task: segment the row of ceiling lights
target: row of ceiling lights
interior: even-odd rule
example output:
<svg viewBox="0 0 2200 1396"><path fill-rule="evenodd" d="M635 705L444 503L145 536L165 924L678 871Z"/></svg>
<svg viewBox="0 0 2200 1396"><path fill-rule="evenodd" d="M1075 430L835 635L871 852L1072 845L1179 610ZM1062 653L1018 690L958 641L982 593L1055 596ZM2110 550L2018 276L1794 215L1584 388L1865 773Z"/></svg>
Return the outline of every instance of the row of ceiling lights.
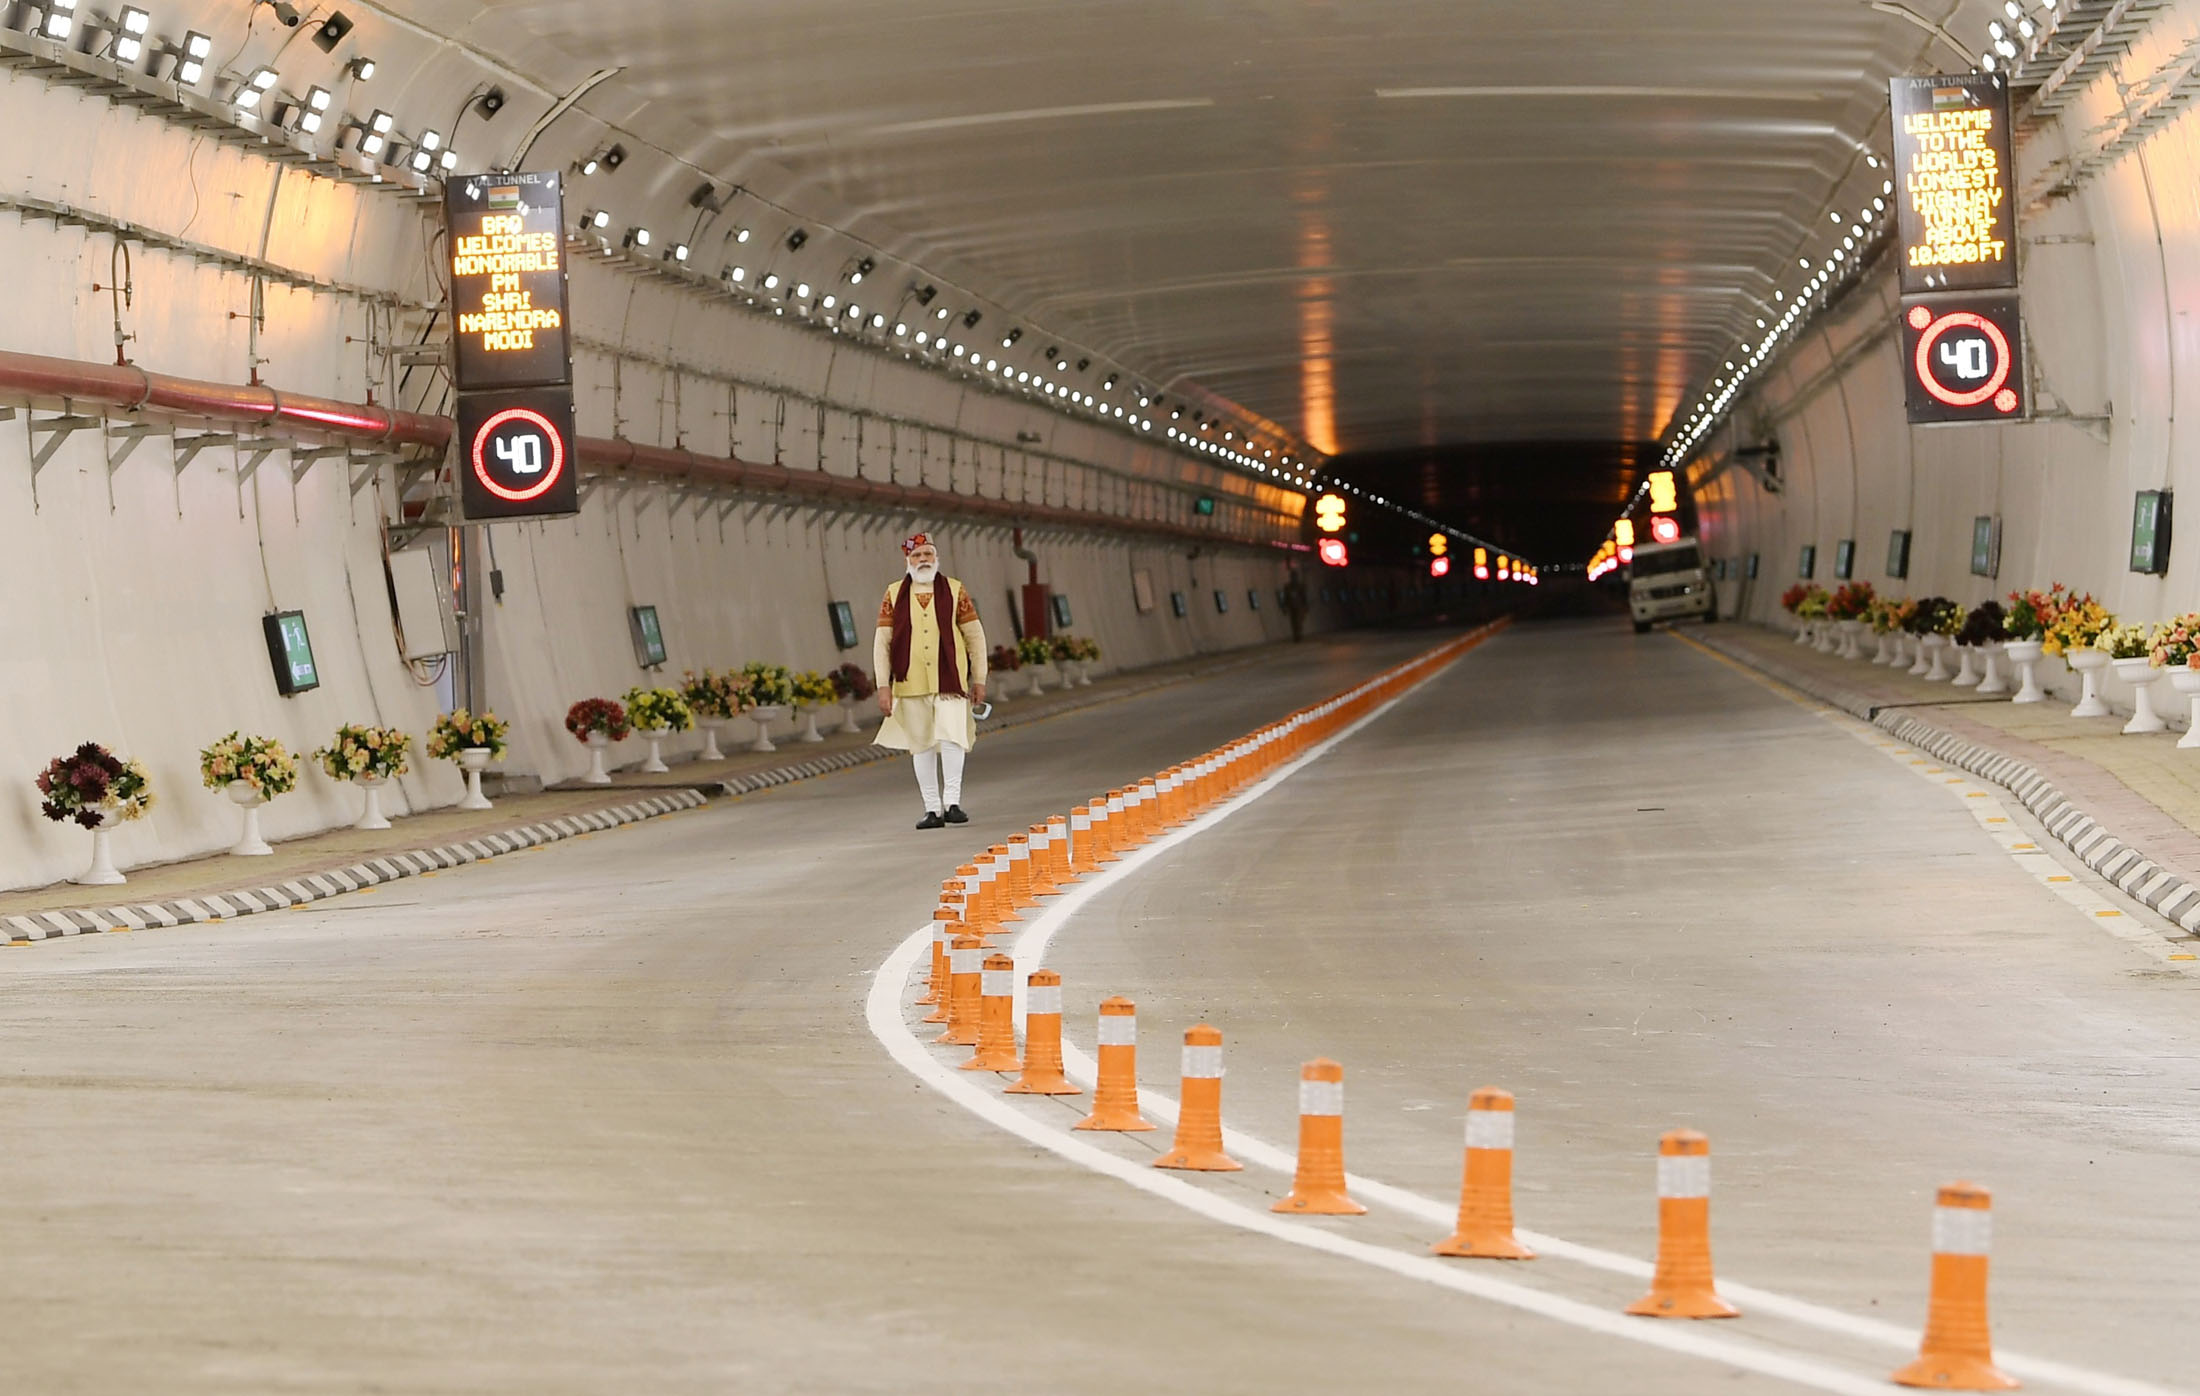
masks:
<svg viewBox="0 0 2200 1396"><path fill-rule="evenodd" d="M989 380L1002 388L1045 396L1064 409L1080 408L1144 434L1160 430L1167 440L1306 493L1321 487L1319 478L1286 447L1263 441L1138 385L1118 372L1105 370L1098 394L1048 375L1084 374L1093 368L1087 355L1071 360L1057 344L1048 344L1037 357L1038 367L1020 366L1011 358L1026 335L1023 327L1010 327L999 339L999 351L974 341L985 312L972 306L957 316L948 306L931 306L939 291L935 284L910 282L892 313L864 307L855 297L769 270L756 273L740 261L728 261L719 274L727 289L740 288L750 303L784 317L791 306L798 318L838 333L850 333L900 345L906 353ZM686 268L694 259L694 246L682 240L657 250L658 240L648 226L631 224L616 240L621 249ZM611 245L613 216L601 206L584 210L578 229ZM876 260L866 254L843 267L838 280L851 290L876 274ZM582 175L619 165L624 152L617 145L580 163ZM796 227L782 242L787 253L798 253L809 240L808 231ZM738 225L725 239L736 245L750 243L754 230ZM911 303L930 312L913 323L906 317ZM1167 409L1167 419L1158 423L1153 414Z"/></svg>
<svg viewBox="0 0 2200 1396"><path fill-rule="evenodd" d="M239 115L276 129L315 138L334 126L339 149L347 143L361 156L404 166L423 176L456 170L461 159L442 133L430 127L411 138L399 132L393 114L377 107L361 118L338 111L335 92L328 85L308 84L302 94L284 88L281 71L263 63L242 76L214 73L216 85L226 84L226 100ZM114 16L84 9L80 0L45 0L20 6L23 28L47 41L109 61L122 68L164 77L180 89L197 90L207 81L213 42L211 35L191 29L175 40L153 37L151 13L139 6L125 5ZM325 53L333 53L355 26L341 10L330 12L313 27L312 42ZM374 78L377 63L363 54L346 61L333 81L362 85ZM504 106L503 90L492 87L470 99L468 108L491 118ZM288 0L254 0L271 8L280 22L295 28L303 18Z"/></svg>
<svg viewBox="0 0 2200 1396"><path fill-rule="evenodd" d="M1800 268L1811 273L1791 302L1783 291L1773 293L1775 317L1770 323L1762 314L1755 319L1756 329L1768 332L1753 346L1746 337L1686 418L1667 446L1663 456L1667 466L1682 464L1723 417L1742 386L1808 313L1807 308L1839 278L1855 273L1871 244L1887 232L1888 199L1895 193L1892 182L1883 180L1879 191L1838 236L1840 240L1816 266L1808 255L1798 257ZM1987 47L1981 51L1978 67L1990 73L2031 54L2044 34L2041 22L2017 0L2004 0L2002 8L2010 24L1989 20ZM2042 17L2050 26L2058 11L2057 0L2039 0ZM1892 162L1874 153L1865 155L1867 166L1876 170ZM1828 213L1837 230L1845 218L1836 208Z"/></svg>

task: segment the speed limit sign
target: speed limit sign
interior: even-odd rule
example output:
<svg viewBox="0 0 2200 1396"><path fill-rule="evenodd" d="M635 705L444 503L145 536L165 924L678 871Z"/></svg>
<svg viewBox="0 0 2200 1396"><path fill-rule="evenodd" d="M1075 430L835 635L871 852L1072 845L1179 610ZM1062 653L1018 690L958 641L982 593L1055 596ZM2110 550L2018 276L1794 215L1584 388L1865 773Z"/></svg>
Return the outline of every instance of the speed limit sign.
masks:
<svg viewBox="0 0 2200 1396"><path fill-rule="evenodd" d="M561 389L461 394L458 409L458 461L463 516L470 521L569 515L578 511L573 408L570 390Z"/></svg>
<svg viewBox="0 0 2200 1396"><path fill-rule="evenodd" d="M1915 298L1904 304L1902 321L1908 418L1913 424L2021 420L2026 410L2021 327L2017 298L2013 295L1957 296Z"/></svg>

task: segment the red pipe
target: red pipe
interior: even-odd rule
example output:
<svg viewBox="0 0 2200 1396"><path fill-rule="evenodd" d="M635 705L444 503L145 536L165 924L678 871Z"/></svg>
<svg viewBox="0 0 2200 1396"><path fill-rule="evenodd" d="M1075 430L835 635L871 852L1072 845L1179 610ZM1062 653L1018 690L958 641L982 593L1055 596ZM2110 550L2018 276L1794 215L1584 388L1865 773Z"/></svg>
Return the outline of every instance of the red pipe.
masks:
<svg viewBox="0 0 2200 1396"><path fill-rule="evenodd" d="M143 414L289 431L383 446L412 446L440 452L449 446L455 425L450 418L284 393L265 386L239 386L152 373L134 365L110 365L0 350L0 398L20 400L63 399L78 405L95 404ZM849 478L612 439L581 437L576 446L580 464L592 473L705 483L826 501L904 508L917 513L1127 532L1195 542L1305 552L1306 544L1234 536L1162 522L1128 520L1095 511L958 494L931 488Z"/></svg>

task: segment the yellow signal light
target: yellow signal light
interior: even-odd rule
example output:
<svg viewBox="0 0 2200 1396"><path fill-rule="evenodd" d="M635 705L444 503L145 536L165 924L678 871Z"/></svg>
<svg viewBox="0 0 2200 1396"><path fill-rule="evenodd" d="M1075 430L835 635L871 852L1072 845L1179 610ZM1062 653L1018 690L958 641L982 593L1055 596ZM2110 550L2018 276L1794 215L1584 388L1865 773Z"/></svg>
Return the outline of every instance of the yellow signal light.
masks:
<svg viewBox="0 0 2200 1396"><path fill-rule="evenodd" d="M1336 493L1326 493L1316 500L1315 509L1317 527L1325 532L1334 533L1342 530L1346 525L1346 501Z"/></svg>
<svg viewBox="0 0 2200 1396"><path fill-rule="evenodd" d="M1648 478L1651 508L1654 513L1671 513L1677 510L1677 494L1673 472L1667 470L1653 471Z"/></svg>
<svg viewBox="0 0 2200 1396"><path fill-rule="evenodd" d="M1617 546L1630 546L1635 542L1634 527L1632 519L1622 518L1615 523L1614 528L1613 539Z"/></svg>
<svg viewBox="0 0 2200 1396"><path fill-rule="evenodd" d="M1449 541L1447 535L1440 533L1430 535L1429 542L1429 550L1432 557L1441 557L1447 554Z"/></svg>

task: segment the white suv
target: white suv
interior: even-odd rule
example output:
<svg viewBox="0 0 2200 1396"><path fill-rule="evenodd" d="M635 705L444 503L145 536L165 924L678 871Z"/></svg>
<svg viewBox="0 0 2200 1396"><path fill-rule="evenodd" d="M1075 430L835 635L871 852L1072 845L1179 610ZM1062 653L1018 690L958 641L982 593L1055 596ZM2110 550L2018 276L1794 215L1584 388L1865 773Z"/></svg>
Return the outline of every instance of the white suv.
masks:
<svg viewBox="0 0 2200 1396"><path fill-rule="evenodd" d="M1646 633L1656 621L1699 615L1706 623L1716 620L1716 598L1696 540L1690 537L1671 543L1635 547L1630 568L1629 601L1635 632Z"/></svg>

